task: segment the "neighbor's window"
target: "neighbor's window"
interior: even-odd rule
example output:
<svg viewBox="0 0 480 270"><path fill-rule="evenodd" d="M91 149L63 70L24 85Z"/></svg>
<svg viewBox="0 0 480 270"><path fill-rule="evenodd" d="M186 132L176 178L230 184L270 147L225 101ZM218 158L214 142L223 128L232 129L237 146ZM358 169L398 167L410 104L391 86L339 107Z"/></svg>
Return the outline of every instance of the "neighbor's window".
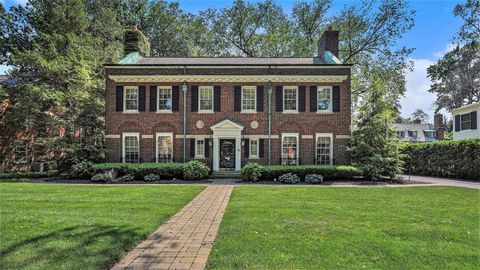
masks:
<svg viewBox="0 0 480 270"><path fill-rule="evenodd" d="M256 109L256 87L242 87L242 111L255 111Z"/></svg>
<svg viewBox="0 0 480 270"><path fill-rule="evenodd" d="M196 144L195 157L198 158L203 158L205 154L205 143L204 139L198 139L196 140Z"/></svg>
<svg viewBox="0 0 480 270"><path fill-rule="evenodd" d="M471 114L469 113L467 114L465 114L461 115L461 129L459 130L466 130L471 129Z"/></svg>
<svg viewBox="0 0 480 270"><path fill-rule="evenodd" d="M200 111L213 111L213 87L207 86L201 86L199 89L199 97L200 95L199 101L199 105Z"/></svg>
<svg viewBox="0 0 480 270"><path fill-rule="evenodd" d="M284 111L297 111L297 88L295 87L284 87Z"/></svg>
<svg viewBox="0 0 480 270"><path fill-rule="evenodd" d="M157 133L157 162L172 162L173 160L173 134L171 133Z"/></svg>
<svg viewBox="0 0 480 270"><path fill-rule="evenodd" d="M297 153L298 147L298 134L286 134L282 136L282 165L298 165L298 157Z"/></svg>
<svg viewBox="0 0 480 270"><path fill-rule="evenodd" d="M425 137L430 138L435 138L436 136L436 131L431 130L429 131L424 131Z"/></svg>
<svg viewBox="0 0 480 270"><path fill-rule="evenodd" d="M123 154L124 158L123 161L127 163L138 163L140 158L139 153L139 134L137 133L124 133L123 136Z"/></svg>
<svg viewBox="0 0 480 270"><path fill-rule="evenodd" d="M326 165L330 165L332 162L331 156L332 154L332 137L334 136L326 135L317 135L316 146L316 164Z"/></svg>
<svg viewBox="0 0 480 270"><path fill-rule="evenodd" d="M21 140L19 140L14 142L14 162L17 163L28 163L28 145L27 141Z"/></svg>
<svg viewBox="0 0 480 270"><path fill-rule="evenodd" d="M258 158L258 140L254 139L253 139L251 140L250 141L250 146L249 144L250 150L249 148L250 152L250 158Z"/></svg>
<svg viewBox="0 0 480 270"><path fill-rule="evenodd" d="M124 98L125 102L124 107L125 105L125 111L138 111L138 87L125 87L125 96Z"/></svg>
<svg viewBox="0 0 480 270"><path fill-rule="evenodd" d="M403 139L405 135L404 136L404 131L397 131L397 136L399 139Z"/></svg>
<svg viewBox="0 0 480 270"><path fill-rule="evenodd" d="M408 131L408 137L412 138L413 139L417 139L418 133L417 131Z"/></svg>
<svg viewBox="0 0 480 270"><path fill-rule="evenodd" d="M172 109L172 91L171 87L159 87L158 90L158 111L171 111Z"/></svg>
<svg viewBox="0 0 480 270"><path fill-rule="evenodd" d="M318 111L330 111L332 110L331 103L331 98L332 88L330 87L319 87L317 91L318 105Z"/></svg>

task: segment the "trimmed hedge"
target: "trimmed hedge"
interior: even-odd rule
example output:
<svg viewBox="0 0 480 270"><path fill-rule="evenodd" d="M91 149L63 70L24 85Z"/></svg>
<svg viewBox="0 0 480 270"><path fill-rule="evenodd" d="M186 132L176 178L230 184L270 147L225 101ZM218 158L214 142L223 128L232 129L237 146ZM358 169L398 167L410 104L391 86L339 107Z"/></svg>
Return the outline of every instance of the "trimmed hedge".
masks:
<svg viewBox="0 0 480 270"><path fill-rule="evenodd" d="M183 163L100 163L93 165L93 174L91 175L102 173L113 169L117 173L117 177L121 177L125 175L132 174L134 175L136 180L144 180L144 177L151 174L158 175L161 180L174 179L183 179Z"/></svg>
<svg viewBox="0 0 480 270"><path fill-rule="evenodd" d="M48 171L46 172L1 172L0 175L0 179L12 179L31 178L37 178L52 177L57 175L59 173L56 171Z"/></svg>
<svg viewBox="0 0 480 270"><path fill-rule="evenodd" d="M408 174L412 174L428 176L458 178L469 180L480 181L480 139L468 139L464 140L446 141L423 143L404 143L401 147L401 151L404 156L403 159L405 163L404 168L404 172Z"/></svg>

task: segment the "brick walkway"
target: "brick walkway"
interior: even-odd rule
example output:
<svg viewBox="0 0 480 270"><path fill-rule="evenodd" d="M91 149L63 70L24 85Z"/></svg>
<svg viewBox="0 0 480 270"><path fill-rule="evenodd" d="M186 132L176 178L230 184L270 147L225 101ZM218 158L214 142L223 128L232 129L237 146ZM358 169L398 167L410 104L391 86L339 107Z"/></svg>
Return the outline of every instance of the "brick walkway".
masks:
<svg viewBox="0 0 480 270"><path fill-rule="evenodd" d="M216 186L209 186L204 190L188 204L136 247L122 258L123 259L111 268L114 269L204 269L210 252L217 234L223 215L231 194L233 186L221 185Z"/></svg>

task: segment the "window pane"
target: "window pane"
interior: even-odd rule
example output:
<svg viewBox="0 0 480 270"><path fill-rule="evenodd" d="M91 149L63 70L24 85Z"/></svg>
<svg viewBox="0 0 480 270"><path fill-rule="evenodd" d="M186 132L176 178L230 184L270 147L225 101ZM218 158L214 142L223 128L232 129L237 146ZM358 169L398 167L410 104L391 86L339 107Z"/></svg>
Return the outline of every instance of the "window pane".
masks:
<svg viewBox="0 0 480 270"><path fill-rule="evenodd" d="M296 137L291 136L293 137L284 137L282 145L282 164L285 165L296 165L297 163L297 141Z"/></svg>
<svg viewBox="0 0 480 270"><path fill-rule="evenodd" d="M331 138L329 137L318 137L317 139L316 152L316 160L317 164L319 164L326 165L331 164L330 156L331 152Z"/></svg>
<svg viewBox="0 0 480 270"><path fill-rule="evenodd" d="M203 87L205 88L200 88L200 110L213 110L213 89L209 87Z"/></svg>
<svg viewBox="0 0 480 270"><path fill-rule="evenodd" d="M242 110L255 110L256 108L256 89L254 88L244 88L242 91Z"/></svg>
<svg viewBox="0 0 480 270"><path fill-rule="evenodd" d="M297 110L296 106L297 104L297 93L296 89L289 88L285 88L287 89L284 89L284 110Z"/></svg>
<svg viewBox="0 0 480 270"><path fill-rule="evenodd" d="M203 157L204 155L205 146L204 144L204 140L196 140L196 156L199 157Z"/></svg>
<svg viewBox="0 0 480 270"><path fill-rule="evenodd" d="M465 114L461 115L461 130L466 130L471 129L471 114Z"/></svg>
<svg viewBox="0 0 480 270"><path fill-rule="evenodd" d="M173 143L171 137L171 136L166 135L168 136L159 136L157 141L158 153L158 162L172 162L173 158Z"/></svg>
<svg viewBox="0 0 480 270"><path fill-rule="evenodd" d="M138 110L138 89L127 88L125 91L126 91L125 96L125 109L128 110Z"/></svg>
<svg viewBox="0 0 480 270"><path fill-rule="evenodd" d="M331 103L330 90L331 89L325 88L321 88L319 89L318 90L318 110L323 111L330 110Z"/></svg>
<svg viewBox="0 0 480 270"><path fill-rule="evenodd" d="M172 102L172 98L171 89L167 88L161 88L158 90L159 102L158 109L161 110L171 110Z"/></svg>
<svg viewBox="0 0 480 270"><path fill-rule="evenodd" d="M135 136L127 136L124 141L125 157L125 162L130 163L135 163L139 162L139 145L138 138Z"/></svg>
<svg viewBox="0 0 480 270"><path fill-rule="evenodd" d="M250 156L255 157L259 156L258 155L258 140L251 140L250 143Z"/></svg>

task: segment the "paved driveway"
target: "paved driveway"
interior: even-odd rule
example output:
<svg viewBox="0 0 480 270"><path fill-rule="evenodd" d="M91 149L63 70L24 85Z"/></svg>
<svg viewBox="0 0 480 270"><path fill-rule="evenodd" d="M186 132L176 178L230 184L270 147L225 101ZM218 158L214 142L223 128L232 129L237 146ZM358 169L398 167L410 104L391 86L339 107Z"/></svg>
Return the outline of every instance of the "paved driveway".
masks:
<svg viewBox="0 0 480 270"><path fill-rule="evenodd" d="M410 180L415 181L433 184L447 186L466 187L464 188L480 189L480 182L462 181L443 178L431 177L424 176L408 175L403 175L401 176L405 179L409 179L410 176Z"/></svg>

